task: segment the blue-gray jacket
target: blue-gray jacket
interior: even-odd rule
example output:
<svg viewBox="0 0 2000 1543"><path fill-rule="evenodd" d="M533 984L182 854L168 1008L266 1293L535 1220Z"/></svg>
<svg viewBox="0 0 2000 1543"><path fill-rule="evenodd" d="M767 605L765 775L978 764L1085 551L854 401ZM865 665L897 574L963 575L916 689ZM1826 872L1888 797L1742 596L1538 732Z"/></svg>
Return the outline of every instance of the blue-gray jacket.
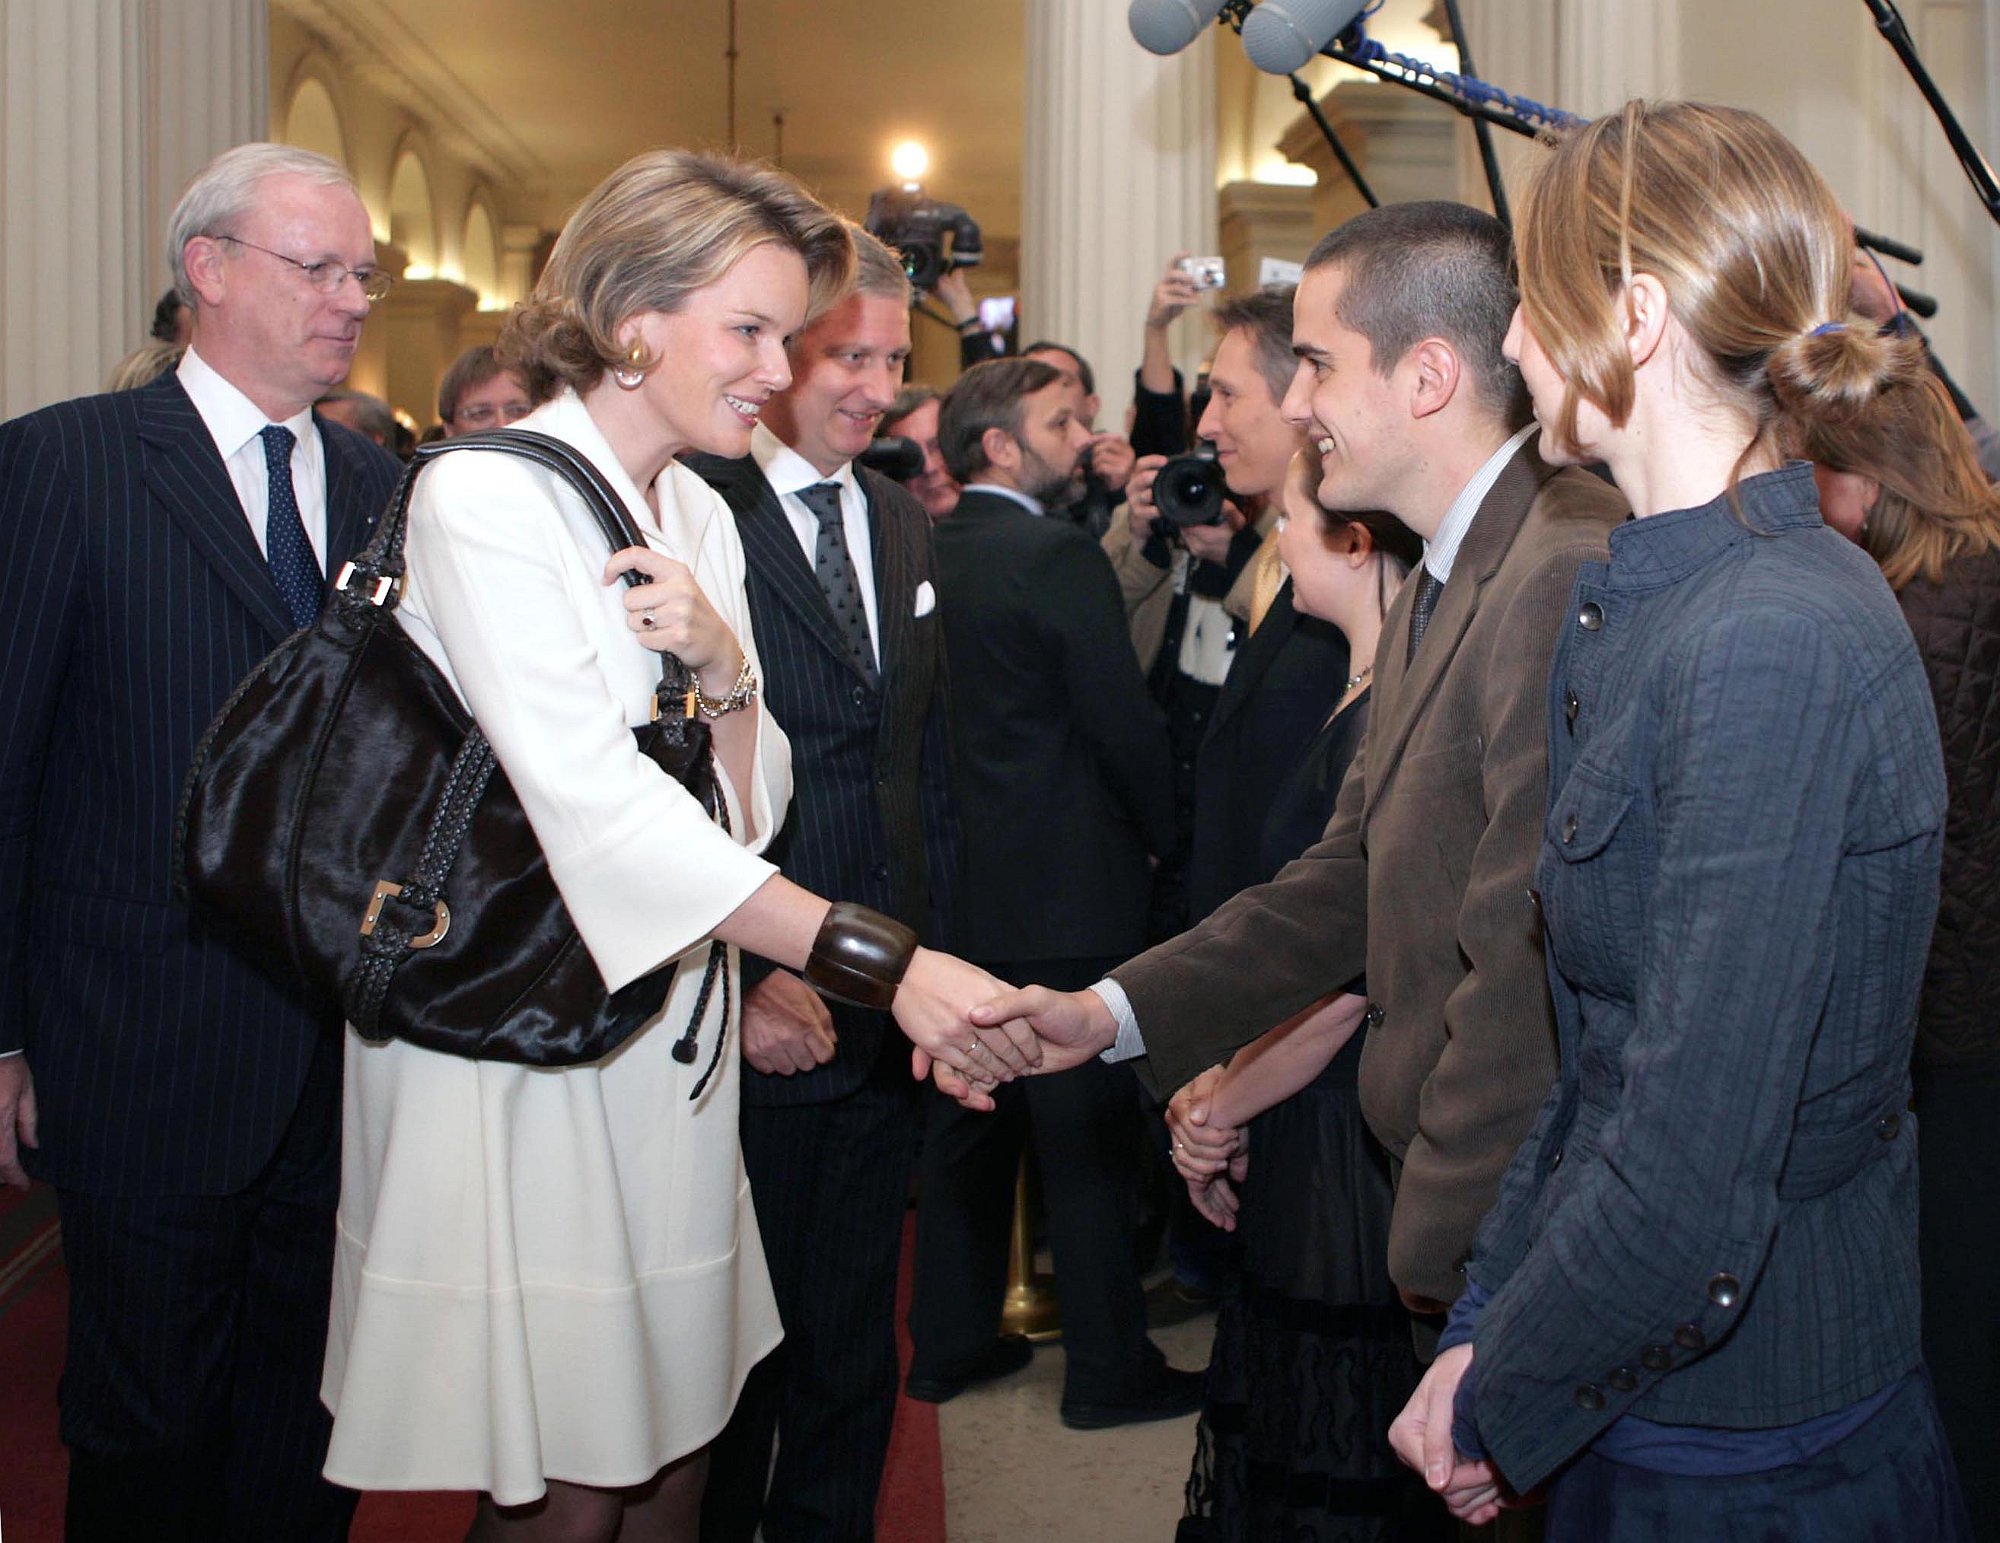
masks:
<svg viewBox="0 0 2000 1543"><path fill-rule="evenodd" d="M1932 699L1910 633L1874 563L1820 522L1810 469L1796 464L1741 484L1741 520L1726 500L1629 523L1611 533L1609 562L1583 565L1551 678L1550 804L1538 874L1563 1070L1479 1235L1468 1273L1493 1295L1475 1330L1476 1420L1489 1454L1516 1488L1532 1487L1627 1411L1655 1421L1739 1428L1779 1426L1848 1406L1919 1363L1914 1122L1905 1109L1917 1001L1937 902L1945 786Z"/></svg>

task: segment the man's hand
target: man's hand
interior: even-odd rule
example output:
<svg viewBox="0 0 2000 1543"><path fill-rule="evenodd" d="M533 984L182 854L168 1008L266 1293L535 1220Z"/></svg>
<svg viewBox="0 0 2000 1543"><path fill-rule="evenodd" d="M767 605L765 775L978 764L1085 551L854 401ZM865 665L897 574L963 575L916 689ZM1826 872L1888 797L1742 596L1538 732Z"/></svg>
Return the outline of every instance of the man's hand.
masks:
<svg viewBox="0 0 2000 1543"><path fill-rule="evenodd" d="M832 1060L838 1045L829 1006L795 974L776 969L745 996L742 1015L742 1052L745 1060L760 1073L786 1075L809 1071Z"/></svg>
<svg viewBox="0 0 2000 1543"><path fill-rule="evenodd" d="M1127 504L1134 542L1144 542L1152 532L1152 524L1159 514L1151 493L1159 471L1168 458L1160 455L1149 455L1136 459L1126 485Z"/></svg>
<svg viewBox="0 0 2000 1543"><path fill-rule="evenodd" d="M978 304L972 295L964 269L954 267L941 276L933 287L933 291L948 309L954 321L961 324L977 318L979 314Z"/></svg>
<svg viewBox="0 0 2000 1543"><path fill-rule="evenodd" d="M1227 563L1233 539L1247 524L1244 514L1232 504L1224 503L1222 520L1213 524L1183 527L1181 531L1182 540L1189 553L1196 559L1222 565Z"/></svg>
<svg viewBox="0 0 2000 1543"><path fill-rule="evenodd" d="M1041 1064L1035 1069L1043 1073L1071 1069L1114 1045L1117 1034L1116 1019L1095 991L1057 992L1039 985L1005 992L971 1010L971 1023L984 1029L1023 1022L1042 1045Z"/></svg>
<svg viewBox="0 0 2000 1543"><path fill-rule="evenodd" d="M1106 432L1093 435L1088 452L1090 469L1115 493L1125 488L1132 474L1137 457L1129 441L1118 435Z"/></svg>
<svg viewBox="0 0 2000 1543"><path fill-rule="evenodd" d="M1199 302L1200 292L1191 276L1178 266L1191 253L1179 252L1171 259L1164 274L1153 289L1144 324L1148 330L1164 330L1179 315Z"/></svg>
<svg viewBox="0 0 2000 1543"><path fill-rule="evenodd" d="M1503 1496L1502 1484L1490 1461L1466 1459L1456 1451L1451 1437L1456 1392L1473 1360L1474 1348L1469 1342L1443 1352L1428 1370L1406 1406L1391 1425L1389 1435L1392 1447L1404 1463L1424 1476L1426 1484L1440 1495L1453 1515L1469 1525L1481 1526L1498 1514Z"/></svg>
<svg viewBox="0 0 2000 1543"><path fill-rule="evenodd" d="M32 1183L20 1162L19 1147L37 1148L37 1108L32 1076L25 1054L0 1059L0 1184L25 1189Z"/></svg>

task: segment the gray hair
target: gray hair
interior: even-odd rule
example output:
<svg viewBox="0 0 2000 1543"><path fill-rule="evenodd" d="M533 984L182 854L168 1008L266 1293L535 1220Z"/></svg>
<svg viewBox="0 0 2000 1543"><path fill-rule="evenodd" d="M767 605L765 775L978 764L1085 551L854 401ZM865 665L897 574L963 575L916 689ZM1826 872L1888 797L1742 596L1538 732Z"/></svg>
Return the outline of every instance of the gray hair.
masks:
<svg viewBox="0 0 2000 1543"><path fill-rule="evenodd" d="M168 258L177 295L190 307L197 305L197 296L186 270L184 253L187 242L197 236L225 234L255 207L257 185L267 177L286 174L302 176L316 185L356 188L352 176L341 164L319 153L297 147L266 142L255 142L234 147L217 156L188 185L170 217L167 232Z"/></svg>

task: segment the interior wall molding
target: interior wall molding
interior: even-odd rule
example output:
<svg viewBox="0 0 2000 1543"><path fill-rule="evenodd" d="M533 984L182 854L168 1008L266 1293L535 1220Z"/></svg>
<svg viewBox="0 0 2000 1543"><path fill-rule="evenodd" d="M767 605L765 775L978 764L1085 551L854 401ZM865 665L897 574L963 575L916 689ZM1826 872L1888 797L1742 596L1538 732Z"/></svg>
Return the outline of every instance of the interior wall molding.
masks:
<svg viewBox="0 0 2000 1543"><path fill-rule="evenodd" d="M364 82L424 123L436 143L493 180L531 197L546 195L551 175L547 164L403 22L387 0L273 0L277 5L320 38L325 48Z"/></svg>

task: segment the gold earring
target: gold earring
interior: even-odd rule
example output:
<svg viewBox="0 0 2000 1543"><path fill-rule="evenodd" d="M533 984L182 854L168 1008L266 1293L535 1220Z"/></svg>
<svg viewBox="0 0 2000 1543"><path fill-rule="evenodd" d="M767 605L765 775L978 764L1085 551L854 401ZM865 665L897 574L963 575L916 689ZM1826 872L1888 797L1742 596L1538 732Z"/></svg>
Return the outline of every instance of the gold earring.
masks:
<svg viewBox="0 0 2000 1543"><path fill-rule="evenodd" d="M621 367L615 367L612 372L613 378L619 387L628 391L637 389L644 380L645 347L643 341L635 338Z"/></svg>

